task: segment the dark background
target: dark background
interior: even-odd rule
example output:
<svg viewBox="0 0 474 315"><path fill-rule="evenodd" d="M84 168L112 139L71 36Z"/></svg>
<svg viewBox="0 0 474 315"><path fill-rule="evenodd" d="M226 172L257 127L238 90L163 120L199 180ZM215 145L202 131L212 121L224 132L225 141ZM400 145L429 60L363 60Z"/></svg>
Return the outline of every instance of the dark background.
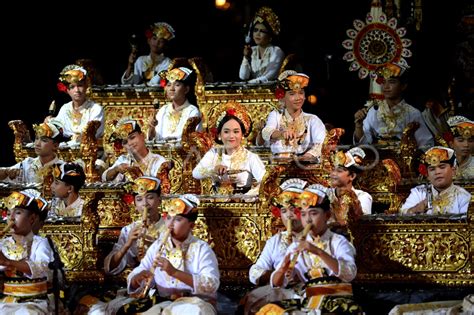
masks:
<svg viewBox="0 0 474 315"><path fill-rule="evenodd" d="M57 77L62 68L80 58L90 58L94 60L106 83L113 84L118 83L127 63L130 36L136 33L141 55L149 53L143 33L149 25L157 21L166 21L175 28L176 34L170 52L170 57L203 57L217 81L236 81L242 56L245 31L244 25L248 23L259 6L270 5L280 17L282 31L277 43L286 53L296 53L303 67L303 71L312 77L308 93L317 94L318 102L315 106L306 105L305 111L316 113L324 121L339 127L345 127L348 135L352 133L354 112L365 103L368 91L368 80L358 80L357 73L348 72L349 64L341 59L346 50L340 44L347 36L345 32L356 18L363 20L370 8L370 0L308 1L267 1L233 0L228 10L217 10L212 0L196 0L191 1L133 1L126 5L119 5L113 2L95 1L57 2L29 4L19 1L9 4L10 10L3 9L1 22L2 48L3 105L0 126L0 165L4 166L13 164L12 142L13 134L6 124L11 119L21 119L29 124L41 122L47 114L48 106L54 98L59 106L69 100L56 90ZM412 75L406 101L421 109L427 97L445 94L453 73L455 47L461 36L456 30L467 1L425 1L423 3L423 22L421 31L416 31L409 24L407 37L413 40L411 50L414 56L408 59ZM407 13L410 8L403 5L411 1L402 1L402 11ZM408 14L403 14L401 24L405 24ZM333 56L329 62L324 61L327 55Z"/></svg>

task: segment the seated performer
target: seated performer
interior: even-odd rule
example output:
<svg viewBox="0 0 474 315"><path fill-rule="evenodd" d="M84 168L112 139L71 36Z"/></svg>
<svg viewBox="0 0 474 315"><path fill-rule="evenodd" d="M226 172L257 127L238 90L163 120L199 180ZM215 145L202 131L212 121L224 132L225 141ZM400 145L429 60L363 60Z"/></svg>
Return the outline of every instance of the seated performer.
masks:
<svg viewBox="0 0 474 315"><path fill-rule="evenodd" d="M133 186L134 200L137 212L141 214L141 220L132 223L122 228L118 241L105 259L104 264L105 274L118 275L127 267L133 268L137 267L152 242L155 241L165 228L164 220L161 219L160 210L161 203L160 180L156 178L147 176L143 176L135 180Z"/></svg>
<svg viewBox="0 0 474 315"><path fill-rule="evenodd" d="M134 170L140 173L140 176L146 175L156 177L161 165L165 160L161 155L152 153L146 146L145 137L137 121L127 117L120 120L117 124L115 130L111 136L110 141L115 142L119 142L120 146L123 142L128 153L120 156L118 158L112 166L105 170L102 176L102 181L125 181L125 172Z"/></svg>
<svg viewBox="0 0 474 315"><path fill-rule="evenodd" d="M454 150L445 147L435 146L427 151L421 165L420 169L423 175L427 176L430 184L419 185L411 190L410 194L401 208L401 212L405 214L458 214L467 212L469 204L471 198L471 194L461 187L453 184L453 179L456 169L455 165L456 161Z"/></svg>
<svg viewBox="0 0 474 315"><path fill-rule="evenodd" d="M223 110L215 121L215 127L212 129L217 129L216 142L224 145L211 148L202 158L197 166L193 169L193 177L197 179L212 178L214 186L219 194L245 193L249 194L257 194L259 185L252 187L252 181L256 179L257 185L261 182L265 173L265 167L258 155L247 150L242 144L242 140L250 134L251 130L251 120L243 106L237 103L229 102L223 106Z"/></svg>
<svg viewBox="0 0 474 315"><path fill-rule="evenodd" d="M115 276L121 274L127 268L133 268L137 267L151 244L159 237L166 228L165 223L160 214L161 200L160 180L156 178L147 176L143 176L135 180L132 186L136 211L141 215L141 219L130 224L122 228L118 241L114 246L112 250L106 257L104 261L104 269L106 274ZM89 291L79 299L79 307L83 313L94 314L105 314L113 313L123 305L135 299L125 296L118 296L121 289L117 291L115 286L113 290L94 292L95 290ZM108 297L118 295L115 299L107 301Z"/></svg>
<svg viewBox="0 0 474 315"><path fill-rule="evenodd" d="M356 112L354 116L355 120L355 128L354 137L355 143L369 144L376 143L381 140L395 140L399 141L402 137L403 132L406 126L411 122L415 122L419 123L419 127L414 134L419 148L425 148L433 146L433 138L430 132L426 126L419 110L406 103L402 95L407 86L407 80L406 68L395 64L388 64L387 66L378 70L378 80L383 82L383 90L384 100L380 102L380 106L374 106L369 109L364 108Z"/></svg>
<svg viewBox="0 0 474 315"><path fill-rule="evenodd" d="M63 163L53 165L53 175L54 179L51 185L51 189L53 197L50 214L54 217L80 217L82 214L82 209L84 205L84 200L80 197L79 192L80 188L84 185L86 177L82 166L76 163Z"/></svg>
<svg viewBox="0 0 474 315"><path fill-rule="evenodd" d="M148 139L165 140L181 140L183 130L189 117L200 117L199 109L188 101L188 96L193 90L193 75L192 70L184 67L179 68L175 68L162 75L165 76L164 82L166 82L165 89L166 96L171 102L161 107L155 117L151 117L149 124ZM199 124L197 129L201 132L201 124Z"/></svg>
<svg viewBox="0 0 474 315"><path fill-rule="evenodd" d="M59 160L56 153L60 142L64 140L62 124L58 121L52 120L48 123L42 123L38 125L33 125L35 132L35 136L34 149L37 156L35 158L29 157L9 168L0 168L0 181L8 178L16 182L27 183L36 183L42 186L44 177L48 172L49 168L54 164L63 163L63 161Z"/></svg>
<svg viewBox="0 0 474 315"><path fill-rule="evenodd" d="M355 249L352 245L344 236L330 232L327 223L331 216L329 199L320 191L310 186L299 196L301 209L301 219L304 229L300 241L292 244L288 249L286 255L271 277L271 284L276 287L285 287L293 282L306 284L302 292L297 291L298 285L294 286L295 292L301 297L306 297L303 307L307 309L319 309L323 313L342 313L342 305L353 304L354 310L358 307L352 300L352 290L349 282L355 278L357 270L355 262ZM329 312L328 305L334 307Z"/></svg>
<svg viewBox="0 0 474 315"><path fill-rule="evenodd" d="M46 238L33 234L33 227L42 211L47 211L47 204L41 199L36 197L28 191L15 191L5 200L10 212L9 219L12 225L12 236L0 240L0 270L4 272L5 278L3 285L3 297L0 301L0 313L5 314L54 314L54 305L49 303L47 295L48 285L52 279L52 274L48 268L48 264L53 260L53 252Z"/></svg>
<svg viewBox="0 0 474 315"><path fill-rule="evenodd" d="M257 305L261 304L263 299L265 301L272 290L268 285L271 274L284 258L287 248L292 244L294 237L298 237L303 228L299 216L300 212L297 206L298 197L308 182L295 178L287 180L279 186L283 190L274 200L278 206L272 206L272 214L280 218L286 229L286 230L273 235L267 242L256 263L252 265L249 271L249 278L250 282L261 287L251 291L244 299L245 309L244 314L248 314Z"/></svg>
<svg viewBox="0 0 474 315"><path fill-rule="evenodd" d="M340 151L335 154L334 163L334 168L330 174L331 186L333 188L328 189L328 196L331 203L331 208L333 208L341 203L340 197L343 191L353 191L360 203L363 214L371 214L372 210L372 197L369 193L353 188L353 182L359 173L362 171L361 166L362 161L365 157L365 153L361 148L355 147L345 152Z"/></svg>
<svg viewBox="0 0 474 315"><path fill-rule="evenodd" d="M269 81L276 80L284 58L284 53L280 47L273 45L272 40L278 36L280 31L280 22L277 15L268 7L262 7L257 12L249 29L249 37L252 36L255 46L250 46L251 37L246 40L250 41L245 45L243 52L244 56L240 67L239 78L250 83L264 83Z"/></svg>
<svg viewBox="0 0 474 315"><path fill-rule="evenodd" d="M160 82L160 78L159 73L167 70L171 62L171 59L165 55L170 40L172 40L175 36L175 31L168 23L162 22L157 22L150 26L150 27L145 33L150 50L150 55L139 56L137 60L137 48L132 45L132 51L128 59L128 66L121 79L122 84L139 84L147 82L151 85L157 86Z"/></svg>
<svg viewBox="0 0 474 315"><path fill-rule="evenodd" d="M320 119L315 115L303 112L302 108L305 101L305 88L309 82L309 77L302 73L298 73L292 70L286 70L278 77L278 86L276 92L276 96L283 105L283 112L275 110L270 113L265 126L262 131L262 137L265 141L267 146L270 146L272 153L283 157L287 157L293 154L307 158L313 158L320 157L322 147L326 134L326 128Z"/></svg>
<svg viewBox="0 0 474 315"><path fill-rule="evenodd" d="M451 130L449 134L445 135L449 145L455 152L457 162L456 179L474 179L474 159L471 151L474 146L474 122L473 122L462 116L456 116L448 118L448 124Z"/></svg>
<svg viewBox="0 0 474 315"><path fill-rule="evenodd" d="M104 130L104 112L102 106L87 98L88 81L87 76L87 71L83 68L77 65L68 65L61 71L59 79L58 88L61 92L65 92L70 96L71 101L63 105L59 111L58 115L54 119L59 121L64 125L64 136L72 139L67 144L80 143L82 133L90 121L100 121L101 124L96 133L96 138L102 137ZM47 122L52 118L49 115L44 121Z"/></svg>
<svg viewBox="0 0 474 315"><path fill-rule="evenodd" d="M166 214L166 224L169 229L168 233L163 234L149 249L138 267L134 269L128 277L128 287L129 293L141 293L148 288L156 289L160 303L153 307L153 314L177 314L181 311L187 314L217 314L211 303L215 303L216 293L220 283L217 259L209 244L192 236L191 231L197 218L197 208L200 199L193 195L187 194L168 201L163 207ZM193 298L185 297L186 296L193 296Z"/></svg>

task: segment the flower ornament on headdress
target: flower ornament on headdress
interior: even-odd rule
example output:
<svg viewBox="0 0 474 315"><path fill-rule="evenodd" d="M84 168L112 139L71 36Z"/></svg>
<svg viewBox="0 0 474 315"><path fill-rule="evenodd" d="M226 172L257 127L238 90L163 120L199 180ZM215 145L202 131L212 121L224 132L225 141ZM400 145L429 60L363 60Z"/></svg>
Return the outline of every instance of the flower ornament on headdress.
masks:
<svg viewBox="0 0 474 315"><path fill-rule="evenodd" d="M118 141L126 140L130 134L136 131L140 133L141 129L137 121L132 119L128 117L126 117L119 120L116 125L113 132L108 140L112 143Z"/></svg>
<svg viewBox="0 0 474 315"><path fill-rule="evenodd" d="M17 207L35 212L40 212L46 209L48 204L47 201L40 197L38 191L32 192L29 190L24 190L22 191L15 191L10 194L6 199L6 205L9 210L12 210Z"/></svg>
<svg viewBox="0 0 474 315"><path fill-rule="evenodd" d="M470 120L463 116L451 116L447 121L447 122L449 126L453 137L461 137L467 140L468 140L472 137L474 137L474 122Z"/></svg>
<svg viewBox="0 0 474 315"><path fill-rule="evenodd" d="M426 166L432 166L436 167L437 166L441 163L448 163L454 166L455 158L454 150L452 149L440 146L435 146L426 151L424 155L423 162Z"/></svg>
<svg viewBox="0 0 474 315"><path fill-rule="evenodd" d="M407 70L409 68L408 65L397 64L393 63L389 63L379 68L375 71L376 81L378 84L382 84L387 80L391 78L398 78L402 76Z"/></svg>
<svg viewBox="0 0 474 315"><path fill-rule="evenodd" d="M63 127L62 123L58 121L53 119L46 123L37 124L33 124L33 128L35 132L36 138L47 137L52 139L56 139L58 137L62 137L63 131Z"/></svg>
<svg viewBox="0 0 474 315"><path fill-rule="evenodd" d="M355 147L345 152L342 151L338 151L333 157L333 162L334 166L342 166L346 168L348 168L352 166L357 166L355 167L361 166L361 165L366 154L365 153L362 149L358 147Z"/></svg>
<svg viewBox="0 0 474 315"><path fill-rule="evenodd" d="M167 213L167 216L173 217L179 215L185 216L192 213L195 213L200 203L199 199L193 194L183 194L179 198L175 198L163 201L163 212Z"/></svg>
<svg viewBox="0 0 474 315"><path fill-rule="evenodd" d="M272 9L268 7L261 7L257 12L252 23L252 26L254 26L258 23L262 23L262 25L265 21L271 29L271 32L275 35L279 35L280 31L280 22L278 16L274 13Z"/></svg>
<svg viewBox="0 0 474 315"><path fill-rule="evenodd" d="M170 40L174 38L175 38L175 32L173 28L168 23L162 22L158 22L149 27L151 28L145 32L145 36L148 38L155 36L158 38L161 38L169 41Z"/></svg>
<svg viewBox="0 0 474 315"><path fill-rule="evenodd" d="M140 195L144 195L149 192L156 192L159 190L161 181L157 178L149 176L143 176L134 180L133 184L132 189L134 193Z"/></svg>
<svg viewBox="0 0 474 315"><path fill-rule="evenodd" d="M309 186L299 195L298 199L298 203L300 207L300 208L305 209L316 206L318 203L326 197L328 188L320 184L313 184Z"/></svg>
<svg viewBox="0 0 474 315"><path fill-rule="evenodd" d="M296 178L292 178L287 180L280 185L282 192L278 196L274 198L274 201L280 206L284 208L288 208L291 206L297 206L297 201L299 194L303 192L304 187L306 186L307 182L301 179Z"/></svg>
<svg viewBox="0 0 474 315"><path fill-rule="evenodd" d="M215 126L216 130L218 128L221 122L226 116L230 116L238 118L242 123L245 129L246 130L242 130L244 138L250 134L252 125L251 119L246 110L242 105L236 102L229 102L224 104L219 107L219 111L215 112L220 114L216 117L214 114L210 119L209 126Z"/></svg>
<svg viewBox="0 0 474 315"><path fill-rule="evenodd" d="M78 65L73 64L65 67L61 72L59 78L59 82L57 86L58 90L62 92L66 92L70 84L76 84L82 81L86 78L87 74L87 71L82 67Z"/></svg>
<svg viewBox="0 0 474 315"><path fill-rule="evenodd" d="M189 77L192 72L192 70L188 68L184 67L180 67L178 68L174 68L166 72L166 73L165 77L168 82L183 81L184 81Z"/></svg>
<svg viewBox="0 0 474 315"><path fill-rule="evenodd" d="M278 80L277 88L275 91L275 95L278 100L284 97L286 91L293 91L297 92L302 89L308 86L309 82L309 76L303 73L298 73L293 70L286 70L279 75Z"/></svg>

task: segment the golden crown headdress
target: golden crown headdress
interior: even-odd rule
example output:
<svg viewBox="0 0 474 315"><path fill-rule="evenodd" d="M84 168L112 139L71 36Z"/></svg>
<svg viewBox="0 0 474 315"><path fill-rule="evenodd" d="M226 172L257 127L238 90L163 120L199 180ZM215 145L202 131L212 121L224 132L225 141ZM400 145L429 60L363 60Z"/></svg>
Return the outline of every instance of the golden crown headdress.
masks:
<svg viewBox="0 0 474 315"><path fill-rule="evenodd" d="M251 119L246 110L242 105L236 102L229 102L219 106L214 113L209 119L209 126L213 126L217 129L224 117L228 116L232 116L238 118L242 123L245 129L242 131L245 138L250 134L252 125Z"/></svg>
<svg viewBox="0 0 474 315"><path fill-rule="evenodd" d="M274 35L279 35L280 31L280 22L278 17L271 8L267 7L261 7L257 12L255 15L252 26L253 25L254 27L256 23L261 23L265 22L270 26L271 30Z"/></svg>
<svg viewBox="0 0 474 315"><path fill-rule="evenodd" d="M139 195L144 195L148 192L155 192L159 190L161 181L157 178L149 176L143 176L134 180L132 187L133 192Z"/></svg>

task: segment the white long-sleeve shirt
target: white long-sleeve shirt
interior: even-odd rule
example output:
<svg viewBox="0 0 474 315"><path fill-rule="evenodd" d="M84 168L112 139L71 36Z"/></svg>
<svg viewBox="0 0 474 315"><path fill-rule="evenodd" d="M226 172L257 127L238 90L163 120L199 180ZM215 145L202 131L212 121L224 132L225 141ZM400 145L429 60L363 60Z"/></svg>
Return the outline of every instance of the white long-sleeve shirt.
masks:
<svg viewBox="0 0 474 315"><path fill-rule="evenodd" d="M160 108L156 116L156 120L159 122L155 128L156 134L156 140L164 140L168 138L174 138L178 140L181 139L184 127L188 119L192 117L200 117L200 113L198 108L190 103L187 99L185 103L178 108L174 109L172 103L169 103ZM197 131L201 131L203 125L199 124L196 128Z"/></svg>
<svg viewBox="0 0 474 315"><path fill-rule="evenodd" d="M164 157L158 154L154 154L150 150L140 164L136 161L132 154L124 154L119 157L112 166L105 170L102 176L102 181L107 181L107 173L112 169L116 167L121 164L126 164L132 166L138 166L142 171L144 176L151 176L156 177L160 167L162 163L166 161ZM112 181L120 182L125 180L125 176L123 174L119 173Z"/></svg>
<svg viewBox="0 0 474 315"><path fill-rule="evenodd" d="M82 133L89 122L95 120L100 121L100 125L96 133L96 138L102 137L104 130L104 112L102 106L90 100L87 100L79 107L78 112L81 114L76 117L73 108L72 101L67 103L62 106L55 120L59 121L63 124L64 128L63 132L66 137L71 137L76 142L80 142Z"/></svg>
<svg viewBox="0 0 474 315"><path fill-rule="evenodd" d="M125 71L121 79L122 84L139 84L143 83L144 79L144 73L153 65L153 61L150 55L145 55L137 58L137 59L134 65L134 72L129 77L125 77L126 73ZM161 77L158 75L162 71L167 71L169 66L171 62L170 58L163 55L163 54L159 56L158 61L153 70L153 76L148 84L153 86L159 85Z"/></svg>
<svg viewBox="0 0 474 315"><path fill-rule="evenodd" d="M155 269L154 276L151 286L157 288L160 296L167 297L174 293L181 293L188 292L194 295L206 296L215 299L220 283L220 278L217 259L209 244L189 234L186 240L182 243L181 250L175 247L170 237L165 244L161 257L165 257L178 270L191 274L193 279L193 288L186 284L162 271L158 268ZM133 270L128 277L128 293L134 293L140 290L140 288L134 291L131 290L130 285L131 279L136 275L142 271L152 269L153 262L160 248L163 241L162 236L160 239L154 242L148 250L145 256L138 267Z"/></svg>
<svg viewBox="0 0 474 315"><path fill-rule="evenodd" d="M281 65L285 56L282 50L277 46L269 45L265 50L263 56L259 56L258 46L252 46L251 62L244 56L240 68L239 76L241 80L249 80L248 83L263 83L277 79Z"/></svg>
<svg viewBox="0 0 474 315"><path fill-rule="evenodd" d="M315 115L303 112L298 117L293 118L285 108L284 113L274 110L269 115L265 126L262 131L262 138L266 141L266 145L270 147L273 154L287 153L302 154L307 152L315 157L319 157L321 154L322 145L326 136L326 129L322 121ZM271 136L275 130L282 131L288 130L289 126L296 130L297 138L289 142L288 144L283 140L271 141Z"/></svg>

